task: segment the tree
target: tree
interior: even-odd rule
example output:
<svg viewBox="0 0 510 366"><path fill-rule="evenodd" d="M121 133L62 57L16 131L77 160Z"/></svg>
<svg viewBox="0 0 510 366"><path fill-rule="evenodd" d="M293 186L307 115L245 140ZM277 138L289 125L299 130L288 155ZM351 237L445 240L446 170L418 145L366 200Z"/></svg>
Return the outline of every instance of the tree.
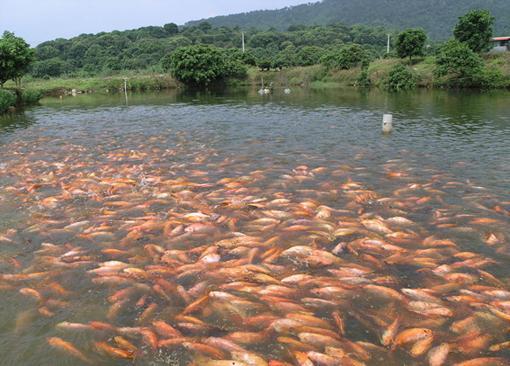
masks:
<svg viewBox="0 0 510 366"><path fill-rule="evenodd" d="M466 43L473 51L478 53L487 50L490 40L493 34L493 25L495 19L488 10L473 10L460 18L454 30L454 36L458 41Z"/></svg>
<svg viewBox="0 0 510 366"><path fill-rule="evenodd" d="M282 69L287 67L291 67L296 65L296 53L297 51L295 46L291 42L286 48L279 52L276 56L273 61L273 68L278 69Z"/></svg>
<svg viewBox="0 0 510 366"><path fill-rule="evenodd" d="M297 56L297 63L301 66L308 66L318 64L324 52L322 48L315 46L304 46L298 51Z"/></svg>
<svg viewBox="0 0 510 366"><path fill-rule="evenodd" d="M174 35L178 33L179 33L179 29L177 25L174 23L168 23L163 26L164 29L168 36L169 35Z"/></svg>
<svg viewBox="0 0 510 366"><path fill-rule="evenodd" d="M28 72L30 64L35 59L34 50L30 49L29 45L21 38L16 36L12 33L6 31L0 39L0 88L8 80L14 80L19 88L22 76Z"/></svg>
<svg viewBox="0 0 510 366"><path fill-rule="evenodd" d="M326 67L330 69L334 68L345 69L350 69L357 66L367 63L369 58L367 53L363 47L357 44L353 44L351 45L345 46L338 50L336 49L327 53L322 57L321 61Z"/></svg>
<svg viewBox="0 0 510 366"><path fill-rule="evenodd" d="M425 44L427 37L425 33L422 29L409 29L398 34L396 45L397 53L400 58L404 58L408 57L411 61L413 56L422 56Z"/></svg>
<svg viewBox="0 0 510 366"><path fill-rule="evenodd" d="M480 56L473 51L467 44L454 39L449 41L442 45L436 57L436 65L435 74L439 77L448 77L450 86L463 87L473 87L479 85L484 72L484 66L483 61Z"/></svg>
<svg viewBox="0 0 510 366"><path fill-rule="evenodd" d="M58 58L53 58L47 60L39 61L35 62L32 67L32 75L37 78L57 77L69 71L69 67L65 62Z"/></svg>
<svg viewBox="0 0 510 366"><path fill-rule="evenodd" d="M203 86L235 76L239 77L242 72L243 68L239 61L232 58L227 57L223 51L217 47L201 45L196 45L178 49L172 54L168 63L167 67L175 78L183 83L195 86ZM243 72L246 73L246 68Z"/></svg>

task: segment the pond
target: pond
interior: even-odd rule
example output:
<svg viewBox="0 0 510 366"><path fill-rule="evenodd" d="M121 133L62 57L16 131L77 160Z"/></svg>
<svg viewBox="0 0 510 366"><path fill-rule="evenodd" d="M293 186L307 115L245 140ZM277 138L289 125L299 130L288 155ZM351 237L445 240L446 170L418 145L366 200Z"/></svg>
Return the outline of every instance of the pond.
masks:
<svg viewBox="0 0 510 366"><path fill-rule="evenodd" d="M364 93L349 89L275 91L271 96L259 96L255 90L238 89L219 92L130 94L126 103L124 95L90 95L44 99L39 106L0 120L0 365L328 365L452 365L473 359L472 364L505 365L510 361L510 149L509 93L501 92L483 94L430 91L391 95L374 91ZM389 112L394 116L394 133L381 134L382 114Z"/></svg>

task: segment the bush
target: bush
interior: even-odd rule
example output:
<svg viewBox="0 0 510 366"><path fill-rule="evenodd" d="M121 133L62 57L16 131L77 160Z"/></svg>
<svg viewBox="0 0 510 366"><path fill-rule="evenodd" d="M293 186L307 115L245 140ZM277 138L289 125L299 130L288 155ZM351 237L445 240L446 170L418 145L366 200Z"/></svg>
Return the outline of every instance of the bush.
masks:
<svg viewBox="0 0 510 366"><path fill-rule="evenodd" d="M356 82L356 86L360 87L361 88L370 88L371 84L371 80L370 80L368 72L368 68L363 68L363 69Z"/></svg>
<svg viewBox="0 0 510 366"><path fill-rule="evenodd" d="M385 81L385 85L386 89L393 92L397 92L402 91L414 89L416 86L416 77L414 73L407 67L402 64L396 64L390 71L388 77Z"/></svg>
<svg viewBox="0 0 510 366"><path fill-rule="evenodd" d="M216 47L204 45L196 45L177 49L170 57L168 62L165 66L177 80L189 85L202 86L227 79L231 77L242 77L246 75L246 68L242 65L240 61L228 56L224 51Z"/></svg>
<svg viewBox="0 0 510 366"><path fill-rule="evenodd" d="M436 57L436 63L435 76L445 78L444 84L449 87L474 88L483 87L487 80L484 81L486 72L482 58L472 50L468 45L457 40L450 40L441 46Z"/></svg>
<svg viewBox="0 0 510 366"><path fill-rule="evenodd" d="M480 88L485 89L489 89L506 87L507 83L504 76L500 70L496 68L490 67L484 67L480 75L479 82Z"/></svg>
<svg viewBox="0 0 510 366"><path fill-rule="evenodd" d="M24 90L21 94L21 104L26 105L30 105L37 104L42 97L43 97L43 93L39 90Z"/></svg>
<svg viewBox="0 0 510 366"><path fill-rule="evenodd" d="M16 101L17 99L15 94L7 90L1 89L0 90L0 113L4 113L5 112L11 107L16 105Z"/></svg>
<svg viewBox="0 0 510 366"><path fill-rule="evenodd" d="M367 63L369 58L368 54L363 47L357 44L351 44L353 45L344 46L338 50L334 50L327 53L322 57L321 62L329 69L350 69Z"/></svg>
<svg viewBox="0 0 510 366"><path fill-rule="evenodd" d="M38 61L33 64L31 73L33 77L46 79L50 77L57 77L69 71L70 67L63 61L57 58L53 58L46 60L42 61Z"/></svg>

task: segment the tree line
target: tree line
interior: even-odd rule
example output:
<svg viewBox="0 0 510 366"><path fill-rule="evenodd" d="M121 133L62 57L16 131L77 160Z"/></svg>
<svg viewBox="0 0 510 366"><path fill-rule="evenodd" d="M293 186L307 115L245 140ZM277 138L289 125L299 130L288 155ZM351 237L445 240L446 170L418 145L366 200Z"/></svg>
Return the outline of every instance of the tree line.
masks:
<svg viewBox="0 0 510 366"><path fill-rule="evenodd" d="M162 27L145 27L133 30L93 34L84 34L71 39L58 39L42 43L35 48L37 61L32 65L31 74L39 78L65 75L76 76L114 73L121 70L161 70L167 58L179 48L195 45L206 45L228 50L233 53L239 52L241 45L241 29L237 27L213 27L208 23L201 23L195 26L185 27L181 29L174 24L167 24ZM359 25L350 27L340 24L325 26L291 26L287 31L249 29L245 31L246 45L248 51L244 56L244 60L247 65L254 65L266 69L317 64L323 55L344 45L353 43L363 45L374 57L384 54L387 32L384 28L363 26Z"/></svg>

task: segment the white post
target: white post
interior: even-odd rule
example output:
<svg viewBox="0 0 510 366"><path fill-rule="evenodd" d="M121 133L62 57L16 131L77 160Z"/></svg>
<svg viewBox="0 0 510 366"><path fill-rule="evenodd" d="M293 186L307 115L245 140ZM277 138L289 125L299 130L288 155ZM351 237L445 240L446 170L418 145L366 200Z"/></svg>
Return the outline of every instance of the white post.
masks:
<svg viewBox="0 0 510 366"><path fill-rule="evenodd" d="M245 53L245 35L243 31L242 34L242 52Z"/></svg>
<svg viewBox="0 0 510 366"><path fill-rule="evenodd" d="M391 53L390 52L390 42L391 36L389 33L387 36L387 54Z"/></svg>
<svg viewBox="0 0 510 366"><path fill-rule="evenodd" d="M128 101L127 86L127 78L124 78L124 90L126 102L126 105L128 105Z"/></svg>
<svg viewBox="0 0 510 366"><path fill-rule="evenodd" d="M383 120L382 127L383 133L391 133L393 129L393 118L392 114L384 114L383 116Z"/></svg>

